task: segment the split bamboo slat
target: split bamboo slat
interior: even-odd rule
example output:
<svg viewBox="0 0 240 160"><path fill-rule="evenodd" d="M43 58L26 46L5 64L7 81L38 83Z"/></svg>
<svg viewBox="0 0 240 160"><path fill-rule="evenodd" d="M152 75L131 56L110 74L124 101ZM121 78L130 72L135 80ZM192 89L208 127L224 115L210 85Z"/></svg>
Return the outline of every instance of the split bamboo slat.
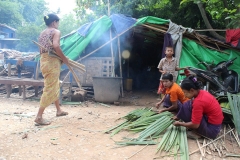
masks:
<svg viewBox="0 0 240 160"><path fill-rule="evenodd" d="M85 66L81 64L69 59L69 64L72 68L73 67L78 70L82 72L86 72L85 67ZM33 41L33 43L34 43L39 47L43 49L46 49L38 43L39 42ZM55 51L54 50L53 53L55 53L55 55L54 56L59 59L61 60L59 56L58 55L57 56Z"/></svg>
<svg viewBox="0 0 240 160"><path fill-rule="evenodd" d="M81 86L80 81L77 76L73 69L72 68L72 67L82 72L86 72L85 67L85 66L74 61L69 59L69 64L67 65L73 76L79 88L81 89ZM32 42L35 44L39 47L43 49L45 49L45 47L44 47L37 42L35 41ZM57 55L55 51L53 51L54 55L54 57L55 57L61 60L61 58ZM50 43L51 45L53 44L51 43Z"/></svg>

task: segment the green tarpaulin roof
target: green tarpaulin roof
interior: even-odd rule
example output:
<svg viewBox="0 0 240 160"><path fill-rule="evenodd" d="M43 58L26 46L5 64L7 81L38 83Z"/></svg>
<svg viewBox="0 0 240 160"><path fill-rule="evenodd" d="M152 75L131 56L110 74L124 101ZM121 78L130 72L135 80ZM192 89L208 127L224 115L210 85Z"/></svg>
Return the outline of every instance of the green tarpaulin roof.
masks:
<svg viewBox="0 0 240 160"><path fill-rule="evenodd" d="M148 17L144 17L139 19L138 20L135 25L148 23L162 25L163 24L167 24L171 21L163 19L151 16L146 16Z"/></svg>
<svg viewBox="0 0 240 160"><path fill-rule="evenodd" d="M239 73L240 73L240 52L235 51L230 49L225 51L226 53L219 52L215 50L209 49L203 46L198 44L194 41L183 37L182 44L182 50L180 60L180 67L190 66L205 69L203 66L197 66L196 64L201 61L209 62L210 64L213 60L215 64L225 60L231 59L235 57L239 58L233 62L235 63L230 67ZM88 33L85 37L80 35L77 31L72 35L61 38L61 47L65 55L69 58L73 60L77 59L90 42L95 42L93 41L99 40L104 33L109 30L112 25L112 22L110 18L106 16L104 16L99 19L93 22L90 27ZM164 25L162 24L167 24L171 21L151 16L147 16L137 20L136 25L148 23L153 24ZM181 79L180 75L177 80Z"/></svg>
<svg viewBox="0 0 240 160"><path fill-rule="evenodd" d="M69 58L73 60L77 59L90 42L93 42L97 40L111 27L112 23L111 19L109 17L105 16L104 16L99 19L93 22L90 27L88 33L85 37L80 35L77 31L73 34L72 35L61 38L60 42L63 53Z"/></svg>

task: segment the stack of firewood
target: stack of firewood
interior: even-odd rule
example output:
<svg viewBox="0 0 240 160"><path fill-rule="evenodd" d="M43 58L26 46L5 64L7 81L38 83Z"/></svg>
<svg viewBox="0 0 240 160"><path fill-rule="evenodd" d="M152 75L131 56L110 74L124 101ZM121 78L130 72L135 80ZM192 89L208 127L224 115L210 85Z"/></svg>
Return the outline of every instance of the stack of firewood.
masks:
<svg viewBox="0 0 240 160"><path fill-rule="evenodd" d="M20 58L24 61L33 61L35 58L37 54L40 54L37 52L33 52L25 54L26 53L15 50L7 49L3 49L0 51L0 55L3 55L4 57L4 59L20 59Z"/></svg>

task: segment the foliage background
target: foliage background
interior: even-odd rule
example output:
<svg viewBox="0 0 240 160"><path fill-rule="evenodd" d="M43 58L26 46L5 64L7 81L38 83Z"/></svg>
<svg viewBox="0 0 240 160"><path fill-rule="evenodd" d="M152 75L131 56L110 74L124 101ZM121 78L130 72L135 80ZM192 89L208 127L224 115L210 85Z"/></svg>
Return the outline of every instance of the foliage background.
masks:
<svg viewBox="0 0 240 160"><path fill-rule="evenodd" d="M165 19L169 19L174 23L195 29L205 29L209 28L216 29L240 28L239 0L184 0L180 1L172 0L98 0L76 0L76 7L74 10L74 14L68 14L61 17L59 29L63 36L79 28L83 24L90 22L104 15L119 13L131 16L135 18L140 18L146 16L153 16ZM47 3L43 0L0 0L0 23L4 23L12 27L17 29L17 38L21 39L20 43L17 44L17 50L24 51L36 51L39 49L30 41L37 40L39 34L45 27L43 16L51 11L46 7ZM216 36L210 32L200 32L212 37ZM218 35L224 37L224 32L219 32ZM206 17L203 17L202 12L206 13ZM54 13L60 13L59 9ZM206 25L206 20L208 21L209 25Z"/></svg>

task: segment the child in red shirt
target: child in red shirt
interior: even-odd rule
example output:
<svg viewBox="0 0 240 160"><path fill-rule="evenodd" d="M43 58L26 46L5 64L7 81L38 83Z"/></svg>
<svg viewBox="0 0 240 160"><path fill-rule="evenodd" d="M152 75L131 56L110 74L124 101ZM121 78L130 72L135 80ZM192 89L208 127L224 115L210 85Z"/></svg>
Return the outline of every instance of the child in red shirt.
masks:
<svg viewBox="0 0 240 160"><path fill-rule="evenodd" d="M176 126L186 126L184 127L195 129L197 133L206 137L210 138L215 139L220 131L222 122L224 117L220 106L218 102L215 97L206 91L200 89L201 87L201 83L197 81L196 77L192 76L189 76L182 81L181 86L182 89L186 97L193 100L181 106L177 115L177 118L182 120L185 122L180 122L178 121L174 122L175 127Z"/></svg>

